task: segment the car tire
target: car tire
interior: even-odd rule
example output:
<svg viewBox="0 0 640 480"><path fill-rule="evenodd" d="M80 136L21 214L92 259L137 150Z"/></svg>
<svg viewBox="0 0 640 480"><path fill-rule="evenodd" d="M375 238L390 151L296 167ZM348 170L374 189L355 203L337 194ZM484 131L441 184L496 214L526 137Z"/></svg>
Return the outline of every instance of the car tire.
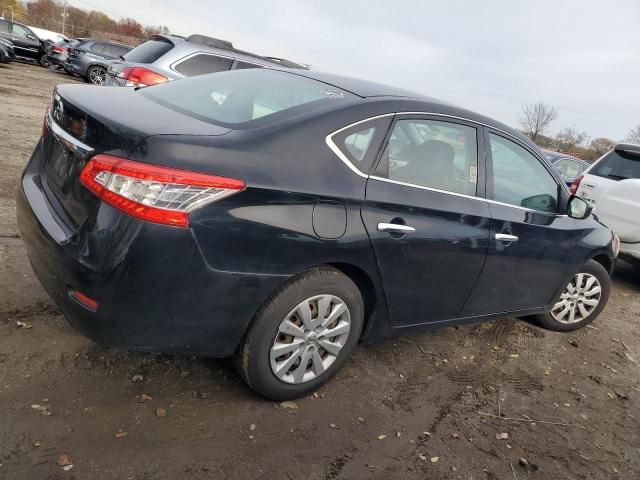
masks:
<svg viewBox="0 0 640 480"><path fill-rule="evenodd" d="M234 357L234 363L240 375L253 390L266 398L278 401L294 399L310 394L328 381L344 365L360 337L364 320L364 307L361 292L351 279L333 268L321 267L304 272L290 280L273 293L258 311ZM339 333L347 329L347 333L329 337L325 333ZM307 317L303 322L304 312L308 312ZM281 351L286 353L277 357Z"/></svg>
<svg viewBox="0 0 640 480"><path fill-rule="evenodd" d="M51 59L49 55L47 54L43 54L39 59L39 63L42 67L47 68L47 69L51 67Z"/></svg>
<svg viewBox="0 0 640 480"><path fill-rule="evenodd" d="M594 260L590 260L578 271L562 294L560 299L550 312L533 316L536 322L543 327L555 331L572 331L582 328L597 318L607 304L610 295L611 281L609 273L601 264ZM597 299L597 304L591 304Z"/></svg>
<svg viewBox="0 0 640 480"><path fill-rule="evenodd" d="M95 65L90 67L87 71L86 76L86 80L90 83L97 85L104 85L105 77L107 72L105 68L99 65Z"/></svg>

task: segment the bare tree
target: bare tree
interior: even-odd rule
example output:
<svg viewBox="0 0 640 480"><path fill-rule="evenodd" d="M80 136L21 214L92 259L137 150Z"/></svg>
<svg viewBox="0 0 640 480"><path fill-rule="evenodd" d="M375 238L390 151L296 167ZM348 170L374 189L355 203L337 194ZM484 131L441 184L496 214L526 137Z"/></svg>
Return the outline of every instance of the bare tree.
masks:
<svg viewBox="0 0 640 480"><path fill-rule="evenodd" d="M591 140L589 144L589 149L594 151L597 156L601 156L610 150L615 146L615 142L612 140L604 137L600 137Z"/></svg>
<svg viewBox="0 0 640 480"><path fill-rule="evenodd" d="M578 131L575 127L566 127L557 134L554 140L554 144L556 148L560 151L569 152L575 148L581 145L587 138L587 133Z"/></svg>
<svg viewBox="0 0 640 480"><path fill-rule="evenodd" d="M640 125L638 125L628 133L629 134L625 137L625 141L635 144L640 144Z"/></svg>
<svg viewBox="0 0 640 480"><path fill-rule="evenodd" d="M542 102L536 102L538 103L523 105L522 108L522 114L519 116L518 121L531 140L535 142L539 135L543 134L548 128L551 123L558 117L558 113L555 107L549 106Z"/></svg>

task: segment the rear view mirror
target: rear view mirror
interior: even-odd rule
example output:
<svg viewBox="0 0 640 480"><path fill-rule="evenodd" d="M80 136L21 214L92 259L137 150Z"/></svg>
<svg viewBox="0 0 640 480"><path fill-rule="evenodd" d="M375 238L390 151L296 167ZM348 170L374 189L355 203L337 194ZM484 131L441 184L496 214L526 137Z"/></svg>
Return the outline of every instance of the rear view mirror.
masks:
<svg viewBox="0 0 640 480"><path fill-rule="evenodd" d="M568 213L569 217L576 219L584 219L588 217L592 211L592 207L583 199L572 195L568 202Z"/></svg>
<svg viewBox="0 0 640 480"><path fill-rule="evenodd" d="M27 34L26 37L27 39L32 40L37 40L37 38L32 34Z"/></svg>

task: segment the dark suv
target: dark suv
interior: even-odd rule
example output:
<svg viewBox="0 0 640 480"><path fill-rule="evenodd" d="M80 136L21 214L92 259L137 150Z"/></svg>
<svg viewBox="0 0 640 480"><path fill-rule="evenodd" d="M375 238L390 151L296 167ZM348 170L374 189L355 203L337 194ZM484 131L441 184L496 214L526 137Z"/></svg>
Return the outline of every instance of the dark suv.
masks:
<svg viewBox="0 0 640 480"><path fill-rule="evenodd" d="M115 60L109 69L105 84L119 86L146 86L192 76L231 70L253 68L284 68L305 69L303 65L280 58L262 56L234 48L231 42L200 35L192 35L186 38L172 35L156 35L130 52L121 60Z"/></svg>
<svg viewBox="0 0 640 480"><path fill-rule="evenodd" d="M31 29L25 25L0 18L0 38L10 41L14 45L15 56L35 60L39 62L45 52L43 44Z"/></svg>
<svg viewBox="0 0 640 480"><path fill-rule="evenodd" d="M80 76L89 82L98 85L103 85L106 73L110 65L111 61L120 57L130 51L133 47L113 42L87 39L69 48L68 53L67 68L64 69L69 72Z"/></svg>

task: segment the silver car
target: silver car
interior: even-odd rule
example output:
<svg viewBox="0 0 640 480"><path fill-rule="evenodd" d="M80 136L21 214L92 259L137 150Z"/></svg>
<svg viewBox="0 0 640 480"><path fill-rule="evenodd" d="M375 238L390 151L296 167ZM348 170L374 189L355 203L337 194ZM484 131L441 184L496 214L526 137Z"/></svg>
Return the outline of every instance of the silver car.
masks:
<svg viewBox="0 0 640 480"><path fill-rule="evenodd" d="M236 69L257 68L274 68L279 67L303 69L308 67L283 59L263 56L235 49L230 42L201 35L192 35L186 38L172 35L154 35L151 39L132 50L119 60L114 60L107 73L105 85L120 86L146 86L198 75Z"/></svg>

